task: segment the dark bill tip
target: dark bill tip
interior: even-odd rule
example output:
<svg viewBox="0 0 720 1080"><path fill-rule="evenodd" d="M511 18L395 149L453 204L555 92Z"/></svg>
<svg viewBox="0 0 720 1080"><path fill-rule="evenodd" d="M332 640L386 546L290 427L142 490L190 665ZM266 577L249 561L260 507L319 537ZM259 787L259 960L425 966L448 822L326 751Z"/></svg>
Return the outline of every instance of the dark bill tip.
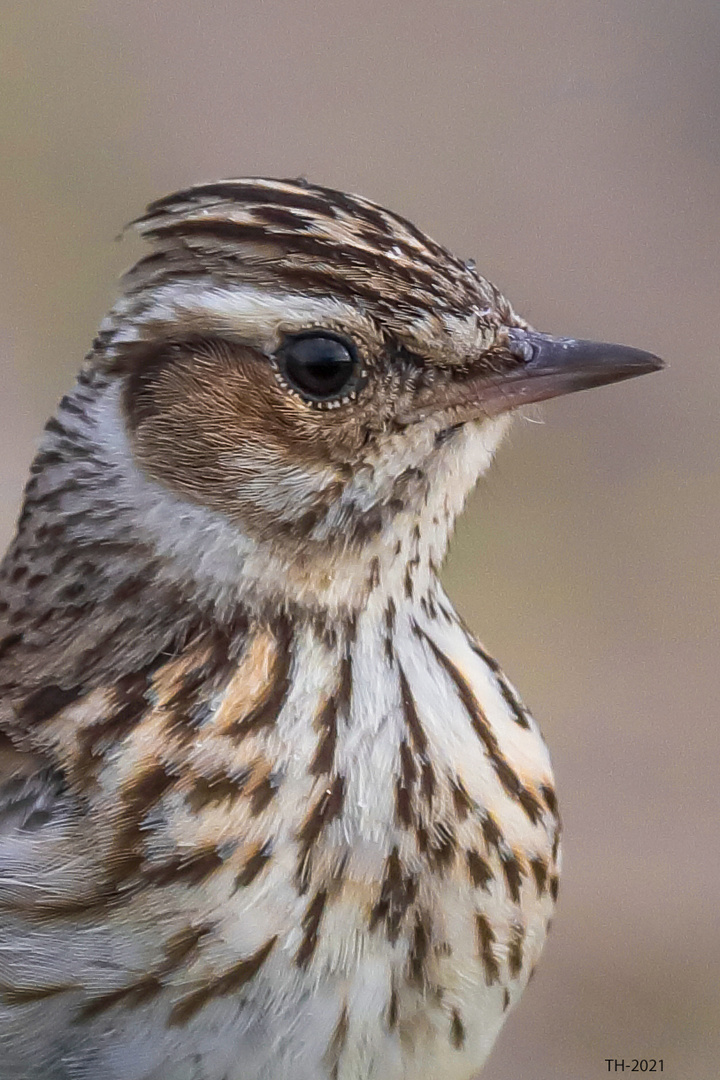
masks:
<svg viewBox="0 0 720 1080"><path fill-rule="evenodd" d="M523 363L502 379L505 395L510 395L514 399L514 406L539 401L573 392L609 384L659 370L665 365L656 355L626 346L569 338L558 338L535 332L513 328L508 331L509 352Z"/></svg>

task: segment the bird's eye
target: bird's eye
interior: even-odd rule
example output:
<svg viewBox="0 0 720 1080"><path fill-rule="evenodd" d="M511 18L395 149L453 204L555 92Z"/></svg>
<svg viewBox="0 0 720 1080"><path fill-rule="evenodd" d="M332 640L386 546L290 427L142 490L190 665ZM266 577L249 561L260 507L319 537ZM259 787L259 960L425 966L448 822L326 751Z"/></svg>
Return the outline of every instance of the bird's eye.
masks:
<svg viewBox="0 0 720 1080"><path fill-rule="evenodd" d="M344 397L357 386L358 360L354 347L351 343L325 333L309 333L288 338L276 355L281 373L289 385L307 399L317 402L328 402Z"/></svg>

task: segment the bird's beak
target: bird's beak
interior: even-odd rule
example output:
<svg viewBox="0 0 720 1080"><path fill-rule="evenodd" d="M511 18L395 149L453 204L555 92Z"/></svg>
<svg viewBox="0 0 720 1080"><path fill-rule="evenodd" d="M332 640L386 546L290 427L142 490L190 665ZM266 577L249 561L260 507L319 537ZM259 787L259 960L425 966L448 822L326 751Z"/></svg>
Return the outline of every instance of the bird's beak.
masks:
<svg viewBox="0 0 720 1080"><path fill-rule="evenodd" d="M664 365L662 360L652 354L626 346L571 338L558 338L537 332L511 328L508 332L508 350L511 356L520 362L516 367L494 378L481 393L482 404L491 411L498 411L628 379L661 369Z"/></svg>
<svg viewBox="0 0 720 1080"><path fill-rule="evenodd" d="M512 327L506 331L506 340L496 354L498 363L490 369L486 361L473 372L429 387L416 398L414 413L417 420L423 415L443 413L462 421L494 416L520 407L570 393L616 382L661 369L664 362L652 354L626 346L569 338L558 338L538 332Z"/></svg>

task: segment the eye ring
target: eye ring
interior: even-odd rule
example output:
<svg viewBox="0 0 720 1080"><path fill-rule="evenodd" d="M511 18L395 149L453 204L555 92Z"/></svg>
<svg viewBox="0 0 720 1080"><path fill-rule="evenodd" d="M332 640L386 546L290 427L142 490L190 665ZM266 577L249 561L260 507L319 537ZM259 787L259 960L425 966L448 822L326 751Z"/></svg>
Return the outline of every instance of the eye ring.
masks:
<svg viewBox="0 0 720 1080"><path fill-rule="evenodd" d="M356 348L353 342L342 336L326 330L313 330L287 336L274 356L277 370L284 384L304 400L320 408L335 408L355 398L362 384L365 374L361 367Z"/></svg>

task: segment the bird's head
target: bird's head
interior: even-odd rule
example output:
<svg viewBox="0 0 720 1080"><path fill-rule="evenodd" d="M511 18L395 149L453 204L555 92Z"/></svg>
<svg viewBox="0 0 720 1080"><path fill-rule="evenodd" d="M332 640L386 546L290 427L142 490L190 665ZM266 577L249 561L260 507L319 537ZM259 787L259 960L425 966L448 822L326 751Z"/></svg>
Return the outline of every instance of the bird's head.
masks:
<svg viewBox="0 0 720 1080"><path fill-rule="evenodd" d="M405 220L364 199L297 181L248 179L201 185L157 201L135 225L153 248L127 275L125 293L103 326L87 369L112 387L130 455L139 476L165 498L162 525L156 513L138 517L138 529L153 527L171 553L191 548L197 564L222 566L229 546L243 562L243 577L301 601L323 594L333 603L362 603L369 584L411 560L432 566L441 560L454 519L481 472L486 468L515 408L528 403L654 370L657 358L631 349L549 337L532 331L493 285Z"/></svg>

